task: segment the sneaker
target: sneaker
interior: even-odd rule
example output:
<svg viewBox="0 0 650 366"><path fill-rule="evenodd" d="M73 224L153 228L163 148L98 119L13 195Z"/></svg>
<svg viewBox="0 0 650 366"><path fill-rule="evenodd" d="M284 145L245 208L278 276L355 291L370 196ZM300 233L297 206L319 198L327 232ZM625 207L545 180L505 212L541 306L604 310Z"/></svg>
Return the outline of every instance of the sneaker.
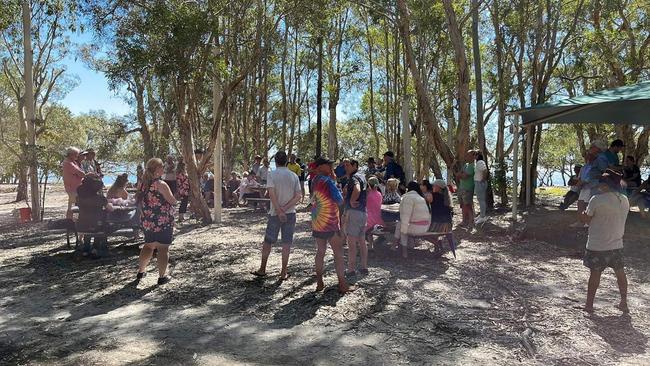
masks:
<svg viewBox="0 0 650 366"><path fill-rule="evenodd" d="M169 282L170 282L171 278L170 276L165 276L163 277L159 277L158 280L158 285L163 285Z"/></svg>
<svg viewBox="0 0 650 366"><path fill-rule="evenodd" d="M369 274L369 270L366 268L361 268L363 269L359 269L359 273L362 275L364 275L364 276Z"/></svg>

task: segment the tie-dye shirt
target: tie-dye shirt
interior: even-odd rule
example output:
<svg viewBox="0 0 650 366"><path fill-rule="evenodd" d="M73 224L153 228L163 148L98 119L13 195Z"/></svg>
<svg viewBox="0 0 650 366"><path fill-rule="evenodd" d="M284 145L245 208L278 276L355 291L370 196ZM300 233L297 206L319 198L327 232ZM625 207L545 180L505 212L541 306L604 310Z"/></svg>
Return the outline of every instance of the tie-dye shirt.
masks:
<svg viewBox="0 0 650 366"><path fill-rule="evenodd" d="M312 211L311 210L312 224L312 229L316 232L335 232L340 230L339 219L339 205L344 201L341 193L336 186L335 181L331 178L326 176L318 175L312 181L313 192Z"/></svg>

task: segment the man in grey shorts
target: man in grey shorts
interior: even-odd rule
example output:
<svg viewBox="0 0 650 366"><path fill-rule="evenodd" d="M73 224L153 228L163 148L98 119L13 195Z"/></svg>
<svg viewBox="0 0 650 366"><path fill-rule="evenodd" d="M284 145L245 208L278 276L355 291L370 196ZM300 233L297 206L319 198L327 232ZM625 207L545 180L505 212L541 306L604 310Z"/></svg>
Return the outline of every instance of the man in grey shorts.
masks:
<svg viewBox="0 0 650 366"><path fill-rule="evenodd" d="M368 274L368 267L367 263L368 253L367 245L365 239L365 229L367 220L366 203L367 183L363 174L359 173L359 162L353 159L345 162L345 168L348 179L344 190L345 202L345 231L348 241L348 265L347 276L356 276L356 262L357 246L359 247L361 260L359 272L363 275Z"/></svg>
<svg viewBox="0 0 650 366"><path fill-rule="evenodd" d="M276 170L269 172L267 179L267 186L271 202L268 221L261 256L261 264L259 269L250 273L256 276L262 277L266 276L266 269L267 261L271 251L272 244L276 244L280 231L282 235L281 239L282 247L282 268L280 274L280 280L284 280L288 278L287 266L296 223L296 205L302 197L302 192L299 181L298 176L292 172L286 167L287 163L287 154L283 151L278 151L275 156Z"/></svg>

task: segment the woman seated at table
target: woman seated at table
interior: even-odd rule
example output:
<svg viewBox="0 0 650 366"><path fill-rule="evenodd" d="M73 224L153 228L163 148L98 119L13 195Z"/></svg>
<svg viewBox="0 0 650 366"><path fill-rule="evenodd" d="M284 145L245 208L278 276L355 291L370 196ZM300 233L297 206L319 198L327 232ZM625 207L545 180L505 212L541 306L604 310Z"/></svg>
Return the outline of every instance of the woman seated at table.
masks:
<svg viewBox="0 0 650 366"><path fill-rule="evenodd" d="M106 198L109 199L118 199L126 200L129 198L128 193L126 189L128 182L128 176L125 172L124 174L118 175L115 181L108 191Z"/></svg>
<svg viewBox="0 0 650 366"><path fill-rule="evenodd" d="M86 177L77 190L77 205L79 208L79 218L76 225L78 231L87 233L104 232L107 230L107 213L113 211L113 207L103 195L103 183L99 178L91 177ZM95 236L91 247L91 242L92 236L86 235L83 240L83 245L77 248L77 252L84 256L89 256L97 257L103 252L107 252L105 236Z"/></svg>
<svg viewBox="0 0 650 366"><path fill-rule="evenodd" d="M419 184L412 180L407 186L407 192L401 197L400 210L400 220L395 229L395 243L396 247L401 246L402 257L407 259L408 255L407 248L409 244L409 235L416 235L425 234L429 229L431 222L431 218L427 204L424 198L421 194Z"/></svg>
<svg viewBox="0 0 650 366"><path fill-rule="evenodd" d="M255 171L250 171L246 179L243 180L243 186L244 187L240 186L240 195L246 204L246 200L250 198L261 198L260 192L256 189L260 187L260 185L257 181Z"/></svg>
<svg viewBox="0 0 650 366"><path fill-rule="evenodd" d="M401 197L398 190L399 180L392 178L386 182L386 191L382 198L382 205L395 205L401 203ZM382 220L386 223L393 223L399 220L399 212L391 210L382 210L381 215Z"/></svg>

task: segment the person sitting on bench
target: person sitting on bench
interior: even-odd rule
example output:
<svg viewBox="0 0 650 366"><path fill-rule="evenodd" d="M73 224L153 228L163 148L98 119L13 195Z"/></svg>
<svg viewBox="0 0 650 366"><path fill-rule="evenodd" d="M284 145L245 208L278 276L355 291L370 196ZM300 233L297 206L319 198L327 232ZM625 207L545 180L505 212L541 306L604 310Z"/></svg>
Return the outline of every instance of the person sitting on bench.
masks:
<svg viewBox="0 0 650 366"><path fill-rule="evenodd" d="M575 175L570 177L569 182L570 189L565 195L563 201L559 206L560 210L565 210L575 202L577 201L580 195L580 186L578 185L580 173L582 166L581 164L576 164L574 167L574 171Z"/></svg>
<svg viewBox="0 0 650 366"><path fill-rule="evenodd" d="M407 249L409 242L409 235L421 235L427 232L431 223L431 218L426 201L421 194L419 183L412 181L407 184L407 193L401 197L400 210L400 220L395 229L395 243L396 247L401 246L402 257L407 259L408 255Z"/></svg>
<svg viewBox="0 0 650 366"><path fill-rule="evenodd" d="M104 186L102 181L98 178L86 176L77 190L78 197L77 202L79 209L79 219L76 224L78 232L91 233L103 233L103 235L93 236L94 235L86 235L83 239L83 246L76 250L83 256L92 256L94 259L107 252L105 232L107 228L106 221L107 212L113 211L113 207L104 196L102 190ZM94 237L94 242L91 248L91 240Z"/></svg>

